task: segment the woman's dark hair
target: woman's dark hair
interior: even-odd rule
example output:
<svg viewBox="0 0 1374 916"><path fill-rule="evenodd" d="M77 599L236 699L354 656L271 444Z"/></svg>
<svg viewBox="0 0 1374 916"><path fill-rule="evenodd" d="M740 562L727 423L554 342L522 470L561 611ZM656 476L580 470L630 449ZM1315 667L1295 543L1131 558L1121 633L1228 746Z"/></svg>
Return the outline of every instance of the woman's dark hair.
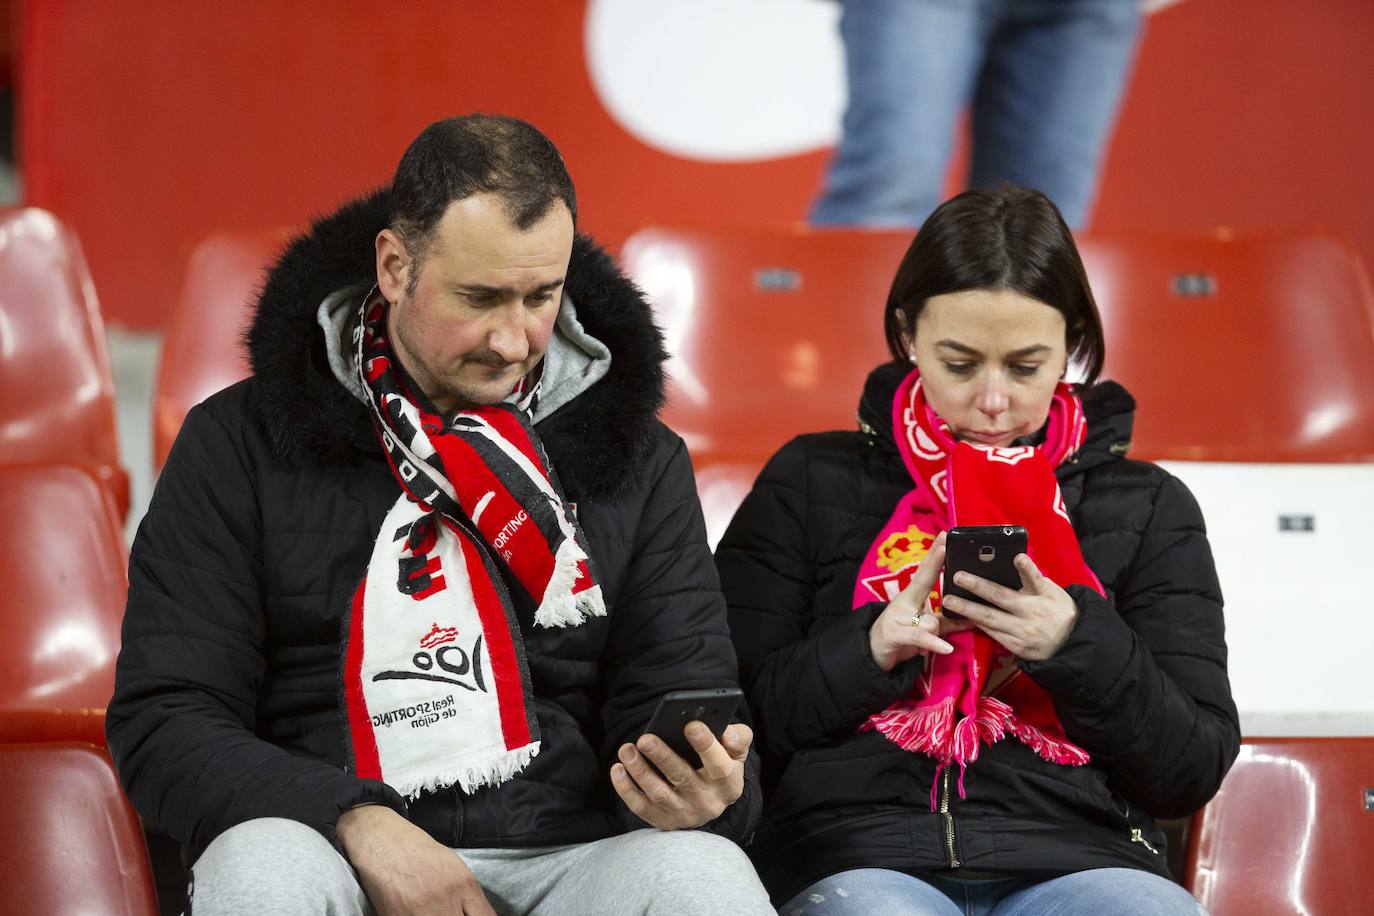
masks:
<svg viewBox="0 0 1374 916"><path fill-rule="evenodd" d="M904 361L910 356L902 340L902 316L911 330L928 300L939 295L978 289L1010 290L1053 307L1065 317L1068 355L1082 367L1085 385L1091 385L1102 371L1105 349L1100 317L1070 230L1052 202L1040 192L1016 185L968 190L939 206L920 228L898 268L887 300L884 323L888 347L895 358Z"/></svg>
<svg viewBox="0 0 1374 916"><path fill-rule="evenodd" d="M391 186L389 222L414 260L423 260L436 226L452 202L483 192L494 193L501 199L513 224L523 232L544 218L554 204L562 201L576 225L577 207L573 183L558 149L544 134L528 123L508 116L473 114L443 119L428 126L409 146L398 164ZM413 284L419 277L418 263L411 275Z"/></svg>

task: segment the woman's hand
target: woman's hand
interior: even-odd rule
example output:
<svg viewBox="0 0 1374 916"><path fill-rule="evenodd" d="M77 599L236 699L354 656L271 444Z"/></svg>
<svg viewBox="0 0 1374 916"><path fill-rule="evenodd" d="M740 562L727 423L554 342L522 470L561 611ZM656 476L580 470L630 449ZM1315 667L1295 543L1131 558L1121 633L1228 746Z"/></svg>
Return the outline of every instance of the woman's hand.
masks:
<svg viewBox="0 0 1374 916"><path fill-rule="evenodd" d="M719 742L703 722L691 721L684 728L685 736L702 761L702 767L697 770L653 734L644 734L633 744L625 743L618 750L619 761L610 768L613 788L630 810L643 821L660 829L694 829L720 816L743 793L746 761L753 736L750 726L740 723L729 724Z"/></svg>
<svg viewBox="0 0 1374 916"><path fill-rule="evenodd" d="M882 671L889 672L898 664L917 655L948 654L953 650L951 645L939 636L944 633L971 628L971 624L946 619L932 611L929 598L945 559L945 536L942 532L936 539L908 585L881 613L869 630L870 651L875 662Z"/></svg>
<svg viewBox="0 0 1374 916"><path fill-rule="evenodd" d="M1052 657L1067 639L1077 619L1077 607L1067 592L1042 574L1026 554L1019 554L1013 559L1023 584L1020 591L1014 591L967 572L955 573L955 584L982 598L985 604L953 596L943 597L943 606L961 614L1018 658L1029 660L1044 660Z"/></svg>

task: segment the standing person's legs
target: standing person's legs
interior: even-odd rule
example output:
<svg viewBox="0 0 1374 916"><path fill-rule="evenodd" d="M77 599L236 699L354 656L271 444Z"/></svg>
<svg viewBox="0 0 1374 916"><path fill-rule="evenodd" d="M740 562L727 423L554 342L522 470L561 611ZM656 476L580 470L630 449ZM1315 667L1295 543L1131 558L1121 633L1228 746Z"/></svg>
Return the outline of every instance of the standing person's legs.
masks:
<svg viewBox="0 0 1374 916"><path fill-rule="evenodd" d="M771 916L775 913L751 863L740 848L728 839L699 831L664 831L645 829L584 844L536 850L458 850L477 877L498 913L549 916L573 913L595 913L610 916Z"/></svg>
<svg viewBox="0 0 1374 916"><path fill-rule="evenodd" d="M324 916L373 916L373 910L347 861L316 831L298 822L277 818L259 818L236 825L213 840L191 869L191 895L187 910L195 916L258 916L265 913L309 913Z"/></svg>
<svg viewBox="0 0 1374 916"><path fill-rule="evenodd" d="M779 908L779 916L869 916L874 913L889 916L961 916L963 909L936 887L902 872L878 868L863 868L837 873L810 885Z"/></svg>
<svg viewBox="0 0 1374 916"><path fill-rule="evenodd" d="M1002 16L989 44L986 64L979 78L973 108L973 157L970 184L978 187L1007 181L1041 190L1058 206L1070 227L1081 228L1087 221L1096 190L1100 168L1128 80L1141 29L1138 0L1001 0Z"/></svg>
<svg viewBox="0 0 1374 916"><path fill-rule="evenodd" d="M841 33L845 47L848 99L841 140L830 163L822 194L813 207L810 221L819 225L918 226L940 200L957 119L972 91L974 77L982 64L983 45L982 8L986 0L845 0L841 16Z"/></svg>
<svg viewBox="0 0 1374 916"><path fill-rule="evenodd" d="M991 912L991 916L1206 916L1206 911L1184 888L1170 880L1144 871L1126 868L1091 869L1039 883L1007 894Z"/></svg>

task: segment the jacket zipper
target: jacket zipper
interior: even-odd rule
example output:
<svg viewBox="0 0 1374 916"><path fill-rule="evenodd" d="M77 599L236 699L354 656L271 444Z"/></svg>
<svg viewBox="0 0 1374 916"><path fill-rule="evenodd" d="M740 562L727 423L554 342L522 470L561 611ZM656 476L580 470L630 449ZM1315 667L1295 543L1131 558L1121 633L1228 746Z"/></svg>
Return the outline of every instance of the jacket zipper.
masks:
<svg viewBox="0 0 1374 916"><path fill-rule="evenodd" d="M940 812L944 823L946 846L950 868L957 868L962 865L955 852L955 835L953 818L950 812L950 798L949 791L950 769L947 765L942 775L942 782L940 806Z"/></svg>
<svg viewBox="0 0 1374 916"><path fill-rule="evenodd" d="M1142 829L1130 825L1129 814L1129 803L1123 799L1124 810L1123 815L1126 819L1128 828L1130 829L1130 841L1143 846L1156 856L1160 855L1160 851L1144 838Z"/></svg>

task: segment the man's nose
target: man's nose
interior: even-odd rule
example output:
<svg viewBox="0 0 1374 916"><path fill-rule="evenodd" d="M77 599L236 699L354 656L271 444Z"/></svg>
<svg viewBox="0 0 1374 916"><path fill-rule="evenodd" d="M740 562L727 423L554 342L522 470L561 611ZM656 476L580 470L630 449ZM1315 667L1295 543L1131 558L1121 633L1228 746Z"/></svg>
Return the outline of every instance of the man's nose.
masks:
<svg viewBox="0 0 1374 916"><path fill-rule="evenodd" d="M497 319L488 336L488 347L509 363L521 362L527 358L529 351L529 344L522 309L503 309Z"/></svg>
<svg viewBox="0 0 1374 916"><path fill-rule="evenodd" d="M977 394L975 404L978 410L991 419L995 419L1009 407L1009 398L1004 381L995 374L982 381Z"/></svg>

